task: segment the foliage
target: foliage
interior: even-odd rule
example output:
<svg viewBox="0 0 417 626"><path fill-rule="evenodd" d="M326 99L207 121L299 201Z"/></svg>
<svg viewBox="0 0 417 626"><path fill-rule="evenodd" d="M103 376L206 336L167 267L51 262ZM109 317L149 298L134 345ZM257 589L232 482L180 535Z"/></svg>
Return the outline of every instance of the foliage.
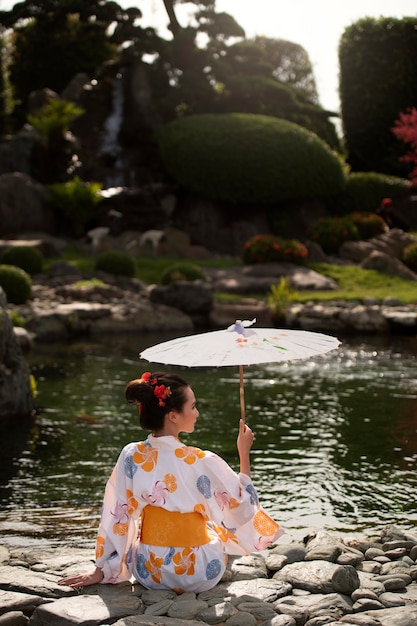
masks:
<svg viewBox="0 0 417 626"><path fill-rule="evenodd" d="M180 262L169 266L164 270L161 276L161 284L170 284L176 281L182 281L207 280L204 273L199 266L188 262Z"/></svg>
<svg viewBox="0 0 417 626"><path fill-rule="evenodd" d="M375 211L380 205L383 198L388 197L399 200L405 198L409 192L410 187L409 183L406 179L373 172L353 172L348 175L346 182L345 201L347 210L363 212Z"/></svg>
<svg viewBox="0 0 417 626"><path fill-rule="evenodd" d="M314 134L299 126L288 121L267 116L244 114L212 114L190 116L171 122L159 131L159 143L162 157L171 176L184 186L206 197L234 202L257 203L270 203L297 198L312 198L336 194L344 189L345 175L339 160L333 151Z"/></svg>
<svg viewBox="0 0 417 626"><path fill-rule="evenodd" d="M117 48L112 44L108 30L111 24L118 24L123 21L131 23L133 18L130 14L129 10L125 11L114 2L71 0L26 0L17 4L9 11L0 11L0 24L14 30L14 45L12 56L10 74L16 100L21 103L16 112L18 117L23 117L23 113L26 109L28 96L33 91L46 87L60 93L77 73L85 73L89 76L94 76L99 66L114 57ZM132 9L136 17L140 15L140 11Z"/></svg>
<svg viewBox="0 0 417 626"><path fill-rule="evenodd" d="M26 271L31 276L42 272L44 258L42 253L37 248L28 246L10 246L3 251L0 255L0 263L17 266Z"/></svg>
<svg viewBox="0 0 417 626"><path fill-rule="evenodd" d="M292 239L283 239L273 235L260 234L253 237L245 243L243 251L243 262L246 264L254 264L274 262L290 262L300 264L304 262L308 254L306 246L298 240Z"/></svg>
<svg viewBox="0 0 417 626"><path fill-rule="evenodd" d="M71 122L83 113L83 109L79 108L71 102L57 98L50 98L44 106L27 116L28 121L38 133L41 143L46 147L58 136L62 136L69 128Z"/></svg>
<svg viewBox="0 0 417 626"><path fill-rule="evenodd" d="M415 272L417 272L417 241L416 243L412 243L406 246L403 251L402 258L405 265Z"/></svg>
<svg viewBox="0 0 417 626"><path fill-rule="evenodd" d="M8 302L16 305L23 304L30 299L32 291L32 282L31 278L27 272L20 268L12 265L0 264L0 287L2 287L6 295Z"/></svg>
<svg viewBox="0 0 417 626"><path fill-rule="evenodd" d="M291 302L298 299L298 292L291 287L289 280L285 277L281 277L278 284L271 285L270 292L268 293L267 300L268 307L271 313L273 320L279 320L284 315L286 310Z"/></svg>
<svg viewBox="0 0 417 626"><path fill-rule="evenodd" d="M369 239L386 231L386 225L383 218L375 213L365 212L354 212L345 217L345 219L351 221L358 231L358 238L361 240Z"/></svg>
<svg viewBox="0 0 417 626"><path fill-rule="evenodd" d="M401 113L395 123L392 131L396 138L409 145L409 151L404 156L400 157L400 161L412 164L412 169L408 176L412 183L417 186L417 108L413 107Z"/></svg>
<svg viewBox="0 0 417 626"><path fill-rule="evenodd" d="M344 135L348 161L354 171L374 171L405 177L408 173L404 165L399 162L401 147L392 135L391 128L399 112L417 102L417 82L414 78L417 71L417 39L416 35L417 17L408 17L401 20L389 17L376 19L364 18L346 28L339 42L340 92Z"/></svg>
<svg viewBox="0 0 417 626"><path fill-rule="evenodd" d="M32 398L34 399L37 397L38 393L38 389L36 380L33 374L30 374L29 376L30 390Z"/></svg>
<svg viewBox="0 0 417 626"><path fill-rule="evenodd" d="M124 251L113 250L100 253L96 259L95 268L98 271L102 271L110 274L130 277L134 277L135 273L135 261L133 257Z"/></svg>
<svg viewBox="0 0 417 626"><path fill-rule="evenodd" d="M310 227L309 235L311 239L319 244L326 253L336 253L344 241L355 240L359 239L359 235L357 227L349 217L323 217Z"/></svg>
<svg viewBox="0 0 417 626"><path fill-rule="evenodd" d="M175 0L164 0L172 36L167 39L160 38L154 29L141 27L140 23L141 11L136 8L123 9L117 3L98 0L24 0L8 11L0 11L0 25L13 30L14 47L11 68L11 76L17 103L14 117L23 124L29 93L47 87L60 94L76 73L84 73L93 78L97 77L101 67L108 61L116 58L129 67L133 60L146 58L146 71L153 95L153 107L164 122L183 115L212 112L248 112L284 117L315 132L333 148L340 150L340 142L329 113L320 106L311 62L306 51L298 44L283 40L261 37L245 41L245 31L230 14L216 11L215 0L194 1L189 3L193 8L189 13L187 25L183 27L177 17Z"/></svg>
<svg viewBox="0 0 417 626"><path fill-rule="evenodd" d="M12 323L13 327L22 327L22 329L25 325L25 321L23 317L18 311L14 310L9 310L8 313L9 318Z"/></svg>
<svg viewBox="0 0 417 626"><path fill-rule="evenodd" d="M9 74L10 56L10 45L11 37L4 33L2 33L0 28L0 136L8 134L12 131L10 116L13 106L13 100Z"/></svg>
<svg viewBox="0 0 417 626"><path fill-rule="evenodd" d="M80 280L75 282L74 285L75 287L83 289L87 289L95 287L100 287L105 286L105 282L103 280L96 278L90 278L92 279Z"/></svg>
<svg viewBox="0 0 417 626"><path fill-rule="evenodd" d="M99 182L84 182L77 175L73 179L65 183L58 183L52 184L47 187L47 198L52 207L69 220L73 236L81 236L84 232L85 224L93 217L96 206L103 200L103 196L99 193L102 186Z"/></svg>
<svg viewBox="0 0 417 626"><path fill-rule="evenodd" d="M252 113L283 118L298 124L314 132L334 149L341 150L340 142L333 124L329 118L329 113L320 107L311 63L305 50L297 44L288 41L258 36L251 40L243 40L228 47L224 54L215 59L213 65L213 75L216 81L217 90L221 86L217 110L224 112Z"/></svg>

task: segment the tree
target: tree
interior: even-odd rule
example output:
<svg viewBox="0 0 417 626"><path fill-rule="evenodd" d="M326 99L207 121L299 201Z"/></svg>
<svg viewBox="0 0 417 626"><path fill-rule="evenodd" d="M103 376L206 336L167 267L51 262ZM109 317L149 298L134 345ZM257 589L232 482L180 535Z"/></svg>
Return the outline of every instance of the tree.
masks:
<svg viewBox="0 0 417 626"><path fill-rule="evenodd" d="M378 19L366 18L358 21L347 28L344 32L339 43L340 93L343 126L348 163L354 171L374 171L399 176L407 176L406 168L399 160L401 153L400 146L392 134L391 129L400 112L417 103L417 18L410 18L399 20L392 18L382 18Z"/></svg>
<svg viewBox="0 0 417 626"><path fill-rule="evenodd" d="M123 10L117 3L98 0L27 0L15 5L11 11L0 11L0 25L8 29L13 28L13 47L10 68L10 76L17 105L15 111L18 126L25 120L28 94L32 91L47 87L59 93L77 73L84 72L93 77L102 64L117 55L117 41L142 13L137 9ZM115 42L108 33L109 25L114 25Z"/></svg>
<svg viewBox="0 0 417 626"><path fill-rule="evenodd" d="M175 2L164 1L173 34L173 42L168 42L159 60L160 67L168 68L170 82L162 87L163 95L159 102L159 110L165 120L188 114L215 112L235 112L264 114L291 120L313 131L334 148L341 151L340 143L334 126L329 119L333 114L322 109L319 104L317 91L311 64L307 52L299 45L288 41L259 37L246 41L244 32L231 15L215 12L215 1L209 0L192 2L196 7L191 24L184 28L179 23L175 13ZM197 41L201 41L201 34L205 34L205 46L197 46Z"/></svg>
<svg viewBox="0 0 417 626"><path fill-rule="evenodd" d="M409 177L413 185L417 185L417 108L413 107L401 113L398 119L395 123L392 131L396 138L409 145L410 149L404 156L400 157L400 160L413 166L411 172L409 173Z"/></svg>

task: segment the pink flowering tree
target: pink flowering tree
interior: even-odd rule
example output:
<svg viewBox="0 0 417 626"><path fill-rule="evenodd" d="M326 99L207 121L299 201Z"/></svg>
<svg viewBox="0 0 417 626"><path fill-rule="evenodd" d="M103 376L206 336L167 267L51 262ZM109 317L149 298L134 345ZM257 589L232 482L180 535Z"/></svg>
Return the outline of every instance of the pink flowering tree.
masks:
<svg viewBox="0 0 417 626"><path fill-rule="evenodd" d="M409 146L409 150L400 160L404 162L412 164L412 170L409 175L409 177L413 185L417 185L417 108L412 107L401 113L395 123L392 131L395 136Z"/></svg>

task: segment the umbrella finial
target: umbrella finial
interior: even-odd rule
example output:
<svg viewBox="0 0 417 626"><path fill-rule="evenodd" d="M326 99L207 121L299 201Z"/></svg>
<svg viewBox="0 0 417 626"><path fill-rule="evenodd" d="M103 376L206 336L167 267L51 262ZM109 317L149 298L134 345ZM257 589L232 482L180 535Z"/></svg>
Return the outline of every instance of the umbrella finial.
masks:
<svg viewBox="0 0 417 626"><path fill-rule="evenodd" d="M230 325L227 329L227 331L235 332L246 337L251 335L256 334L254 330L244 330L248 327L252 325L256 322L256 317L251 320L236 320L235 324Z"/></svg>

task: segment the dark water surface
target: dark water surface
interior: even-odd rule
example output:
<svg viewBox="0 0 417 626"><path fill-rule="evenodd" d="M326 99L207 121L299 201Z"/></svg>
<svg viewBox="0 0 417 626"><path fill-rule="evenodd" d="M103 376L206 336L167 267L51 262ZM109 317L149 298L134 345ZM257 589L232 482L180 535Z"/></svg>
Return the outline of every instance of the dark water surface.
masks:
<svg viewBox="0 0 417 626"><path fill-rule="evenodd" d="M340 348L322 356L303 361L245 367L245 393L247 421L256 433L252 456L253 479L265 508L294 536L303 536L306 530L322 528L343 533L367 532L392 522L411 529L417 525L417 386L416 367L417 341L415 337L359 337L344 339ZM138 355L144 348L174 336L145 334L50 345L38 345L28 357L38 388L36 403L41 412L34 422L0 434L5 452L0 462L0 535L12 545L27 542L29 536L34 543L93 545L105 483L120 450L125 443L145 437L138 425L136 409L124 401L124 389L127 382L144 371L162 368L139 360ZM238 470L236 442L239 414L239 371L233 367L217 369L171 367L189 381L196 393L200 415L195 432L183 438L184 442L216 451Z"/></svg>

